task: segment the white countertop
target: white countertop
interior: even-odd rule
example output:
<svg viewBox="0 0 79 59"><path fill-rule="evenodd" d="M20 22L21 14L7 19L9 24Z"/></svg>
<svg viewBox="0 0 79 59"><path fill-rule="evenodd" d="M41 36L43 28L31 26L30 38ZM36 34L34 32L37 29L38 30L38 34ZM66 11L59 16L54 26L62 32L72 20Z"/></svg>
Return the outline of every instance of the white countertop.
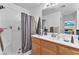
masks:
<svg viewBox="0 0 79 59"><path fill-rule="evenodd" d="M79 49L79 41L76 39L75 38L74 43L66 42L62 39L60 38L54 37L48 38L47 36L43 35L32 35L32 37L40 38L40 39L49 41L63 45L64 45L75 48Z"/></svg>

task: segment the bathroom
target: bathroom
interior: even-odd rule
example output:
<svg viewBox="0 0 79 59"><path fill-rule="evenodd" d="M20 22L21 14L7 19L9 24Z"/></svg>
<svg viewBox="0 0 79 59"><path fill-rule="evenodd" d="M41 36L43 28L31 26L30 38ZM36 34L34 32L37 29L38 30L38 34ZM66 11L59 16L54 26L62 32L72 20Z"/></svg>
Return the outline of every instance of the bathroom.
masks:
<svg viewBox="0 0 79 59"><path fill-rule="evenodd" d="M37 38L38 38L38 40L40 39L45 40L45 39L50 42L53 42L59 44L56 46L60 45L69 46L66 48L72 47L70 48L74 49L72 48L79 49L79 45L78 47L79 41L79 36L78 38L79 32L79 22L78 24L79 20L78 21L79 17L78 18L79 11L79 3L0 3L0 7L2 6L2 8L0 8L0 27L1 27L0 30L1 34L0 35L0 41L1 39L0 44L1 44L0 53L2 55L39 55L37 54L42 55L53 55L52 50L51 52L46 50L45 53L43 49L43 48L46 49L43 47L41 48L37 47L33 47L33 45L38 45L35 42L37 41L32 41ZM79 54L77 53L71 53L74 54ZM39 51L39 53L37 53L35 52ZM55 56L57 52L56 53L54 52ZM72 54L70 53L72 52L68 53L68 54ZM63 53L64 52L60 53L63 54ZM52 48L48 49L49 50ZM43 51L42 53L40 52ZM54 40L55 39L57 40ZM51 44L52 46L52 43Z"/></svg>

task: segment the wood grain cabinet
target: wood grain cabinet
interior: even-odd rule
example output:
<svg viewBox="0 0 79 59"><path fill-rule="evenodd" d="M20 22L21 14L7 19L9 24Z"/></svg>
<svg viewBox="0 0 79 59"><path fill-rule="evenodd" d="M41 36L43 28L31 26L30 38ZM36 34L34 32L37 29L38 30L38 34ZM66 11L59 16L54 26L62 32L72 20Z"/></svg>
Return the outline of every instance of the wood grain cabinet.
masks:
<svg viewBox="0 0 79 59"><path fill-rule="evenodd" d="M40 46L34 43L31 45L33 45L32 50L32 55L40 55Z"/></svg>
<svg viewBox="0 0 79 59"><path fill-rule="evenodd" d="M56 44L49 42L50 41L41 40L41 45L40 52L41 50L41 55L56 55L57 53L57 48Z"/></svg>
<svg viewBox="0 0 79 59"><path fill-rule="evenodd" d="M40 49L41 53L41 55L57 55L55 54L57 53L52 50L50 50L44 47L41 47L41 51Z"/></svg>
<svg viewBox="0 0 79 59"><path fill-rule="evenodd" d="M53 43L45 40L43 40L36 38L33 37L32 40L32 55L56 55L57 53L57 48L56 44Z"/></svg>
<svg viewBox="0 0 79 59"><path fill-rule="evenodd" d="M62 46L57 46L59 47L58 51L59 49L59 54L62 55L79 55L79 49L75 49L70 47Z"/></svg>
<svg viewBox="0 0 79 59"><path fill-rule="evenodd" d="M32 38L32 55L40 55L40 40L36 38Z"/></svg>
<svg viewBox="0 0 79 59"><path fill-rule="evenodd" d="M79 49L73 48L63 45L52 42L41 39L33 37L32 40L32 55L79 55Z"/></svg>

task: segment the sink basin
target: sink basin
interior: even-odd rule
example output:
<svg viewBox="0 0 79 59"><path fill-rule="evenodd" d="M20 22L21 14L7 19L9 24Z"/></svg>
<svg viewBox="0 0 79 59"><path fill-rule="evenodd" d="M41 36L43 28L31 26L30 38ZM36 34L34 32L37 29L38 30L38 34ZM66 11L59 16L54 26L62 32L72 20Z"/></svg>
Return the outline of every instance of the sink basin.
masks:
<svg viewBox="0 0 79 59"><path fill-rule="evenodd" d="M43 35L43 37L50 39L57 39L57 35L55 34L49 34L47 35Z"/></svg>

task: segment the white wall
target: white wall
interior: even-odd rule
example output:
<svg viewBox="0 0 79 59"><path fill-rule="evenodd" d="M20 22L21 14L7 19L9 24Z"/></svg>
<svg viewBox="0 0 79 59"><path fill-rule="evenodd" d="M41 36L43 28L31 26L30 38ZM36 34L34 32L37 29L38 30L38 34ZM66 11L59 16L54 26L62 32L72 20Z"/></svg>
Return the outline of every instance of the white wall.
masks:
<svg viewBox="0 0 79 59"><path fill-rule="evenodd" d="M32 8L30 10L30 14L33 16L37 16L42 17L42 9L44 8L44 4L39 5L38 7Z"/></svg>
<svg viewBox="0 0 79 59"><path fill-rule="evenodd" d="M60 27L60 22L61 12L56 12L54 13L49 15L43 16L43 19L46 19L45 25L48 30L50 30L50 27Z"/></svg>
<svg viewBox="0 0 79 59"><path fill-rule="evenodd" d="M79 7L77 10L77 28L79 31Z"/></svg>
<svg viewBox="0 0 79 59"><path fill-rule="evenodd" d="M75 28L79 30L79 2L77 5L77 28Z"/></svg>
<svg viewBox="0 0 79 59"><path fill-rule="evenodd" d="M39 17L43 18L42 17L42 6L37 6L39 7L31 8L30 13L31 15L35 17L36 22L38 22Z"/></svg>
<svg viewBox="0 0 79 59"><path fill-rule="evenodd" d="M23 12L29 14L29 11L25 9L22 8L16 5L13 4L7 4L7 3L5 4L4 2L3 4L0 5L3 5L5 7L4 9L0 10L0 27L8 28L3 32L2 37L3 38L3 44L4 44L5 50L7 48L9 49L6 52L8 52L8 53L10 52L12 53L11 51L13 51L13 53L15 53L18 54L16 52L18 52L18 49L21 48L21 30L19 31L17 30L18 26L21 27L21 12ZM13 28L12 30L9 28L9 26L12 26ZM12 50L10 51L10 50Z"/></svg>
<svg viewBox="0 0 79 59"><path fill-rule="evenodd" d="M39 18L42 14L41 9L37 7L36 8L32 8L30 11L30 13L33 17L34 16L36 23L38 23ZM37 24L36 25L37 27Z"/></svg>
<svg viewBox="0 0 79 59"><path fill-rule="evenodd" d="M31 8L30 13L31 15L35 17L36 24L37 22L38 24L39 16L42 20L42 9L44 8L44 4L41 4L40 6L33 8ZM35 25L37 26L37 24Z"/></svg>

